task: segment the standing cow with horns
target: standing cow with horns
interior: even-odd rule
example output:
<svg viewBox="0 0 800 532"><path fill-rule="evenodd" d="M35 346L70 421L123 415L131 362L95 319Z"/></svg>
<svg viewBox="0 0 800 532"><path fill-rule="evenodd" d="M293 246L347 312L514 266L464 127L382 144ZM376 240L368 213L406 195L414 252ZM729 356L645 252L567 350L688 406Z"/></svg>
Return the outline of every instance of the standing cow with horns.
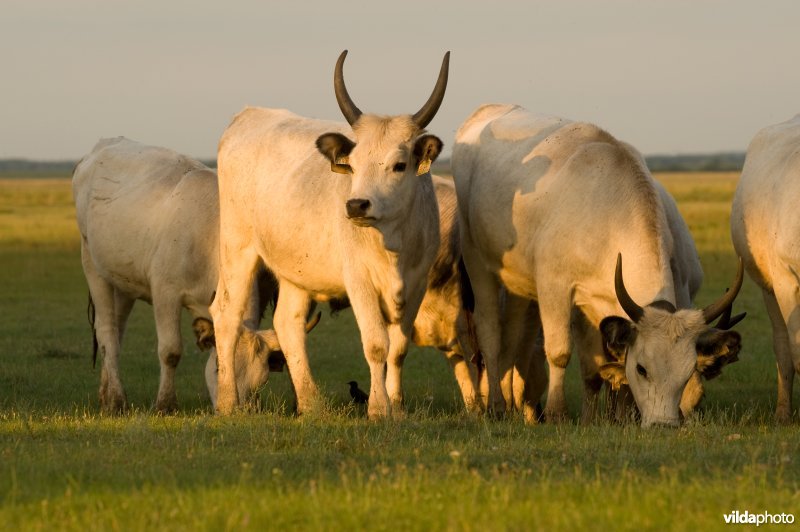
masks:
<svg viewBox="0 0 800 532"><path fill-rule="evenodd" d="M334 78L335 97L348 124L304 118L282 109L247 108L236 116L220 140L218 157L220 200L220 272L217 296L211 308L215 326L219 365L217 411L227 415L237 406L233 350L241 328L242 316L257 266L262 259L278 280L280 293L273 319L297 396L298 412L311 410L319 393L310 373L305 343L305 321L311 301L325 301L347 295L353 307L371 376L368 416L381 418L402 407L401 369L415 317L425 292L427 275L439 247L438 211L429 168L441 151L442 141L424 130L442 104L448 77L449 52L445 55L436 85L427 103L413 115L383 116L362 113L349 96L343 78L344 51L337 61Z"/></svg>

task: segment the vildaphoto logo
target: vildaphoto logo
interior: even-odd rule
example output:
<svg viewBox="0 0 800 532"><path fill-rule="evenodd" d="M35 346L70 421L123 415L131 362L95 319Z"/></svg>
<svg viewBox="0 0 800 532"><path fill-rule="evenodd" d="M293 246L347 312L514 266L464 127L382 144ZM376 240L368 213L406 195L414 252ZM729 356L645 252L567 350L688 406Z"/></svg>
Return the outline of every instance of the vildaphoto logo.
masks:
<svg viewBox="0 0 800 532"><path fill-rule="evenodd" d="M772 514L768 512L754 513L747 511L741 512L737 510L722 515L726 524L754 524L757 526L764 524L793 524L795 520L794 515L789 513L782 513Z"/></svg>

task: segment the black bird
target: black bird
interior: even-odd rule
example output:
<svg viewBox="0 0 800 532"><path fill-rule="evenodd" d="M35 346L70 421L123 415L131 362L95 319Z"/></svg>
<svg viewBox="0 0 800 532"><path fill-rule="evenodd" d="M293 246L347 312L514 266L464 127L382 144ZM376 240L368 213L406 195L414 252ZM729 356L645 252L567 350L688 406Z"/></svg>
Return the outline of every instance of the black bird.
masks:
<svg viewBox="0 0 800 532"><path fill-rule="evenodd" d="M360 389L356 381L349 381L348 383L350 387L350 393L352 400L355 404L364 404L368 403L369 395Z"/></svg>

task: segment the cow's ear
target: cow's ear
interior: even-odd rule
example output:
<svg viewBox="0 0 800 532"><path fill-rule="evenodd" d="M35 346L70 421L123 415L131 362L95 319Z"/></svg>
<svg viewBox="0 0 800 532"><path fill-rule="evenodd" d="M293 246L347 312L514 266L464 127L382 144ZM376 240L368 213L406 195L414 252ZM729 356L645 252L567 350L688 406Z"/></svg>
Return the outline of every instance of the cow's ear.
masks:
<svg viewBox="0 0 800 532"><path fill-rule="evenodd" d="M627 385L628 383L625 371L625 367L623 363L617 362L611 362L602 365L599 369L599 373L602 379L608 382L612 389L613 390L618 391L623 384Z"/></svg>
<svg viewBox="0 0 800 532"><path fill-rule="evenodd" d="M431 165L440 154L444 143L437 137L433 135L426 134L421 136L416 139L413 151L414 163L417 166L416 175L422 175L430 172Z"/></svg>
<svg viewBox="0 0 800 532"><path fill-rule="evenodd" d="M316 144L318 151L330 161L332 171L337 173L350 174L354 172L349 164L349 155L356 144L340 133L326 133L317 138Z"/></svg>
<svg viewBox="0 0 800 532"><path fill-rule="evenodd" d="M215 347L215 335L213 323L208 319L200 317L195 319L192 324L192 326L196 339L197 346L202 350L208 350Z"/></svg>
<svg viewBox="0 0 800 532"><path fill-rule="evenodd" d="M723 367L728 364L738 361L738 354L741 348L741 337L736 331L721 331L714 328L700 335L696 343L697 355L696 369L708 380L712 379L720 375Z"/></svg>
<svg viewBox="0 0 800 532"><path fill-rule="evenodd" d="M627 348L634 342L637 332L633 323L626 319L615 316L611 316L603 319L600 324L599 328L603 339L603 348L605 356L609 362L623 362Z"/></svg>

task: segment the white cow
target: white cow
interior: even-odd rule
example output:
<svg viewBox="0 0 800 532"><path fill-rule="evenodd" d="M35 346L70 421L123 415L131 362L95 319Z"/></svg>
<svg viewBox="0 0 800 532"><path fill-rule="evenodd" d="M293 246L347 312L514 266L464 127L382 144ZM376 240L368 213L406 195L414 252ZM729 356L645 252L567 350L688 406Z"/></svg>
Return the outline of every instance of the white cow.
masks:
<svg viewBox="0 0 800 532"><path fill-rule="evenodd" d="M250 408L259 408L258 391L267 383L270 371L283 372L285 361L275 330L269 329L256 331L245 326L236 344L235 359L236 383L239 402ZM213 323L206 318L198 317L193 322L193 329L198 347L210 351L205 370L206 385L214 408L216 408L218 373L217 356ZM313 319L306 324L306 332L310 332L320 320L321 314L317 313Z"/></svg>
<svg viewBox="0 0 800 532"><path fill-rule="evenodd" d="M436 87L428 101L415 115L387 116L362 113L348 95L343 78L344 51L337 62L333 81L338 104L349 125L300 117L286 110L248 108L237 115L221 137L218 154L220 197L220 276L216 299L211 308L215 324L219 363L217 412L227 414L237 406L233 353L255 268L261 258L278 279L280 294L273 320L296 392L299 413L311 410L319 395L309 369L305 343L304 323L310 302L348 296L354 311L371 374L369 416L383 417L402 407L401 369L413 323L425 292L427 276L439 246L438 214L429 168L443 147L440 139L423 131L441 105L446 85L449 55L445 55Z"/></svg>
<svg viewBox="0 0 800 532"><path fill-rule="evenodd" d="M218 257L219 209L216 173L201 163L169 150L145 145L120 137L101 140L77 166L73 175L73 191L81 240L82 264L96 312L93 326L96 344L102 355L100 401L103 412L114 413L125 409L127 402L119 371L119 352L128 317L137 298L152 303L156 322L161 373L156 409L160 412L173 411L177 405L174 383L174 372L182 353L180 326L181 308L185 308L196 318L209 318L208 307L217 284ZM249 292L248 326L255 327L261 314L258 291ZM253 355L240 348L235 356L247 359ZM269 349L278 350L277 343Z"/></svg>
<svg viewBox="0 0 800 532"><path fill-rule="evenodd" d="M549 370L547 417L558 421L566 415L563 380L573 343L571 323L576 312L587 324L575 340L582 351L591 351L595 367L584 369L586 396L584 415L593 410L599 388L598 371L605 379L628 383L641 412L643 425L678 425L680 396L699 361L697 349L720 357L739 350L740 338L736 332L713 331L707 326L731 304L741 284L741 267L734 286L722 299L703 310L677 309L676 287L670 259L675 245L659 193L640 155L596 126L533 113L514 105L485 105L476 110L458 130L452 160L461 218L463 256L475 291L478 334L489 377L489 407L502 412L505 403L501 389L501 344L498 292L501 283L515 296L538 301ZM626 362L604 363L603 343L620 356L624 352ZM623 281L622 256L627 264ZM635 301L652 302L641 308ZM631 320L616 317L623 311Z"/></svg>
<svg viewBox="0 0 800 532"><path fill-rule="evenodd" d="M765 303L772 325L773 343L778 369L778 388L776 418L778 422L786 423L792 420L792 390L795 373L800 371L800 249L797 242L800 237L800 215L797 208L800 192L800 114L792 119L759 131L749 145L743 169L734 198L731 215L731 232L734 246L751 278L761 287Z"/></svg>
<svg viewBox="0 0 800 532"><path fill-rule="evenodd" d="M428 275L427 289L414 323L412 337L415 344L424 347L433 347L442 351L452 368L468 412L478 412L483 409L477 386L477 368L471 362L474 356L461 297L461 276L458 263L461 256L455 190L452 181L438 176L432 176L439 209L440 227L440 246L433 266ZM274 345L273 351L246 359L238 356L236 366L239 397L252 396L266 381L267 374L263 371L265 356L271 354L273 363L283 359L283 353L277 354L280 349L275 332L255 333L245 328L237 346L244 343L262 346ZM198 345L204 348L214 348L214 328L210 321L199 318L194 322ZM212 351L206 370L207 383L212 400L216 405L217 370L216 352ZM337 311L350 306L349 300L344 299L331 302ZM316 322L310 322L305 329L312 327Z"/></svg>

